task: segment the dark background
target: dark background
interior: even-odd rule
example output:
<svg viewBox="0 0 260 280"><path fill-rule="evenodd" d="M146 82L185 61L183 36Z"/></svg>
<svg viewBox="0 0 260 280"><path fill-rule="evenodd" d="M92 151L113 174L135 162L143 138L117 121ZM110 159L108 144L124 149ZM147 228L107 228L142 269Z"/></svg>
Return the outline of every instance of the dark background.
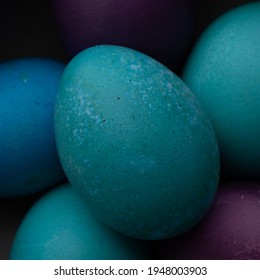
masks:
<svg viewBox="0 0 260 280"><path fill-rule="evenodd" d="M55 59L68 63L69 59L64 50L56 32L51 10L51 1L45 0L31 1L33 0L1 1L0 10L0 63L7 60L23 57L33 57L37 56ZM37 200L43 193L20 198L6 199L0 198L0 260L8 259L10 248L16 231L22 219L35 200ZM208 25L216 18L223 13L241 4L256 1L244 0L191 0L194 2L195 20L195 36L194 41Z"/></svg>

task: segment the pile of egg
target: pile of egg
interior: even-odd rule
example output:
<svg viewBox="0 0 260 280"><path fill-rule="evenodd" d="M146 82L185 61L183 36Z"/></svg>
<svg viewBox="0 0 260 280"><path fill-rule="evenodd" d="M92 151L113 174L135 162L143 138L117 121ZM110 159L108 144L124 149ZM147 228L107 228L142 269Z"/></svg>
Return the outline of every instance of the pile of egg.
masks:
<svg viewBox="0 0 260 280"><path fill-rule="evenodd" d="M23 14L27 8L20 2L5 4L2 10L6 41L1 47L0 82L0 251L4 251L5 238L10 240L6 255L0 258L19 259L229 259L260 259L260 3L249 1L225 9L201 27L199 18L207 13L204 1L186 0L133 0L125 2L117 0L51 0L46 4L32 4L30 23L27 16L21 16L27 29L27 38L18 37L19 23L14 23L10 15ZM41 30L32 29L35 20L43 29L42 19L36 12L43 6L51 21L48 38L41 37ZM32 40L42 46L35 49ZM212 2L212 10L218 6ZM11 224L15 216L16 226Z"/></svg>

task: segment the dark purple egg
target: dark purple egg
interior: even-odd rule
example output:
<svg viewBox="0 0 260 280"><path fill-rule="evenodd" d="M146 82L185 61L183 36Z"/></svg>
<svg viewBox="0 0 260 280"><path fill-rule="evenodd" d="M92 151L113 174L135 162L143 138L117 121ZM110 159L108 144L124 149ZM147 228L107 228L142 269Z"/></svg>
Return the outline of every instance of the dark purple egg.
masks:
<svg viewBox="0 0 260 280"><path fill-rule="evenodd" d="M119 45L135 49L149 55L163 63L167 66L172 68L176 68L182 64L190 47L193 36L193 17L192 4L187 0L130 0L126 1L118 0L53 0L53 4L54 16L56 20L59 33L65 47L72 56L85 49L94 45L105 44Z"/></svg>
<svg viewBox="0 0 260 280"><path fill-rule="evenodd" d="M185 234L173 239L164 240L154 243L154 251L156 259L188 259L195 260L199 259L212 260L240 260L251 259L260 260L260 183L246 182L238 182L234 183L226 183L221 185L218 191L215 202L207 215L200 224Z"/></svg>

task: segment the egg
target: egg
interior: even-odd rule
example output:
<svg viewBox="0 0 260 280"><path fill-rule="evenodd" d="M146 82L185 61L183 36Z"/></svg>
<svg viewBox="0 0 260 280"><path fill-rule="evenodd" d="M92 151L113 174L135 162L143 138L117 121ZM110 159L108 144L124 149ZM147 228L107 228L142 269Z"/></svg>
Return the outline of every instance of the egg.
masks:
<svg viewBox="0 0 260 280"><path fill-rule="evenodd" d="M61 79L55 110L55 133L58 151L63 168L70 182L85 198L93 215L114 229L133 237L145 239L160 239L177 235L191 228L204 216L212 202L217 188L219 175L219 156L216 138L209 119L192 93L178 77L167 68L150 57L132 49L118 46L100 45L88 49L80 53L66 66Z"/></svg>
<svg viewBox="0 0 260 280"><path fill-rule="evenodd" d="M91 215L85 202L71 187L70 184L65 184L55 188L48 192L37 201L35 203L26 215L21 224L17 232L12 245L10 256L10 260L100 260L123 259L138 259L146 258L148 254L148 249L147 244L123 235L107 227L98 221Z"/></svg>
<svg viewBox="0 0 260 280"><path fill-rule="evenodd" d="M260 186L259 182L245 181L232 181L230 182L223 182L220 187L213 205L208 213L200 224L185 234L179 237L167 240L157 241L154 246L154 258L159 259L212 260L260 260Z"/></svg>
<svg viewBox="0 0 260 280"><path fill-rule="evenodd" d="M226 176L243 179L254 179L259 178L260 164L260 69L260 54L259 50L260 42L260 3L256 2L240 6L230 11L221 16L208 27L196 43L190 55L184 68L184 72L182 77L185 82L194 93L206 111L214 127L219 145L222 169Z"/></svg>
<svg viewBox="0 0 260 280"><path fill-rule="evenodd" d="M85 49L100 44L105 44L120 45L138 50L147 54L167 65L175 69L181 66L190 49L193 38L194 18L191 1L187 0L131 0L126 3L119 0L110 0L105 2L102 0L52 0L54 21L56 22L58 34L61 38L66 50L73 56Z"/></svg>
<svg viewBox="0 0 260 280"><path fill-rule="evenodd" d="M62 73L65 67L63 63L53 60L42 58L22 58L8 61L6 61L0 64L0 167L0 197L11 197L31 194L47 188L64 180L65 176L58 157L54 134L54 106L58 88L58 84Z"/></svg>

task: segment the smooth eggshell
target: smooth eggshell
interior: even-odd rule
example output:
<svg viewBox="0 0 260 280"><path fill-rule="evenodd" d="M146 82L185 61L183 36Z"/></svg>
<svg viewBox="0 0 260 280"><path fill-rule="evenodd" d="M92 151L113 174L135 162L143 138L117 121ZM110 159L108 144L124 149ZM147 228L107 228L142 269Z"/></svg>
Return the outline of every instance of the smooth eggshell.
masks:
<svg viewBox="0 0 260 280"><path fill-rule="evenodd" d="M65 66L60 62L52 60L40 58L24 58L4 62L0 64L0 141L0 196L7 197L11 197L30 194L44 189L58 183L64 179L65 175L60 164L55 143L54 130L54 107L59 81Z"/></svg>
<svg viewBox="0 0 260 280"><path fill-rule="evenodd" d="M231 182L227 183L222 183L217 193L216 199L212 207L203 221L193 229L180 237L176 238L157 242L155 246L154 255L155 259L177 259L228 260L243 260L241 259L260 260L260 184L256 182Z"/></svg>
<svg viewBox="0 0 260 280"><path fill-rule="evenodd" d="M67 65L61 80L55 111L55 129L58 152L66 174L72 185L82 193L95 216L116 230L134 237L148 239L160 239L176 235L189 229L201 219L212 203L218 185L219 167L219 157L216 139L209 120L192 93L178 77L160 63L141 53L127 48L107 45L94 47L80 53Z"/></svg>
<svg viewBox="0 0 260 280"><path fill-rule="evenodd" d="M54 17L57 24L59 33L66 48L73 56L85 49L100 44L105 44L120 45L138 50L151 56L165 64L174 68L181 66L191 46L193 35L193 14L190 1L186 0L131 0L126 2L119 0L80 0L53 0Z"/></svg>
<svg viewBox="0 0 260 280"><path fill-rule="evenodd" d="M208 27L196 44L189 57L184 69L183 79L194 93L204 107L213 125L218 140L222 162L222 169L225 174L229 176L247 179L259 178L260 170L260 74L260 3L256 2L241 6L228 12L219 18Z"/></svg>
<svg viewBox="0 0 260 280"><path fill-rule="evenodd" d="M88 208L83 199L73 190L69 184L66 184L55 188L47 193L36 202L25 216L16 234L12 247L10 257L13 260L81 260L136 259L147 257L148 249L146 244L137 240L125 236L108 228L95 219L89 212Z"/></svg>

